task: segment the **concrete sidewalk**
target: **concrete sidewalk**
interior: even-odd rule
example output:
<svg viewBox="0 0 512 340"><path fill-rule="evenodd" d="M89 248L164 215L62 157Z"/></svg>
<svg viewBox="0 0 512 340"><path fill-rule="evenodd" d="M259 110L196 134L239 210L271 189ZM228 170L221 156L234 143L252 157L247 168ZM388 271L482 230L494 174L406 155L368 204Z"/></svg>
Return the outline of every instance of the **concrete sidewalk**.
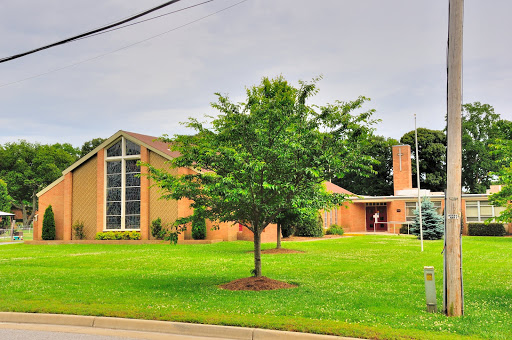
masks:
<svg viewBox="0 0 512 340"><path fill-rule="evenodd" d="M104 317L30 313L20 313L0 312L0 325L0 329L17 329L72 333L79 334L92 334L100 336L109 336L125 338L152 339L178 339L183 338L211 340L217 339L262 340L280 339L285 340L350 340L355 338L350 338L303 333L279 331L261 329L185 323Z"/></svg>

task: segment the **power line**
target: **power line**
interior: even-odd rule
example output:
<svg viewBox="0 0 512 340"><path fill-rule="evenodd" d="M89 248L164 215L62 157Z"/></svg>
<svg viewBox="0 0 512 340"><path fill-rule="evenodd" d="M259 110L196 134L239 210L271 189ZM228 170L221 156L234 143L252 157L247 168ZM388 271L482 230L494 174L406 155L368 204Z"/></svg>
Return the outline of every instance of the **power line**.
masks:
<svg viewBox="0 0 512 340"><path fill-rule="evenodd" d="M0 59L0 63L2 63L22 57L31 54L53 47L68 43L81 38L97 33L107 30L133 20L170 5L182 0L170 0L165 3L135 15L128 18L115 23L111 24L77 35L54 43L32 50L11 56Z"/></svg>
<svg viewBox="0 0 512 340"><path fill-rule="evenodd" d="M101 54L91 58L85 59L81 61L61 67L54 69L9 83L1 84L0 88L19 83L42 76L55 72L59 71L91 61L129 48L161 36L177 30L195 23L219 13L225 11L243 3L250 0L243 0L239 2L210 14L184 24L159 34L150 37L145 39L120 48L116 49L112 51Z"/></svg>
<svg viewBox="0 0 512 340"><path fill-rule="evenodd" d="M75 40L80 40L88 38L107 33L124 28L142 23L166 16L172 14L186 10L214 1L215 0L209 0L187 7L174 11L166 13L153 17L139 21L119 27L97 33L84 37Z"/></svg>

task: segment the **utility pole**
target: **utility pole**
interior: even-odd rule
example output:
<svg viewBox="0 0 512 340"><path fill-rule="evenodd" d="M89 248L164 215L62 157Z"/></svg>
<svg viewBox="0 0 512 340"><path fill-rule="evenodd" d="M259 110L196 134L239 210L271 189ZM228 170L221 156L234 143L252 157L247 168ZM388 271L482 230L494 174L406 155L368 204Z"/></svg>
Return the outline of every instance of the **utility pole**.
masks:
<svg viewBox="0 0 512 340"><path fill-rule="evenodd" d="M449 316L461 316L463 312L462 272L461 263L461 172L462 160L461 153L461 114L462 82L462 48L463 26L463 0L449 0L448 57L448 83L447 106L448 110L447 129L447 197L445 204L446 217L445 250L445 281L444 290L446 303L443 307L445 312Z"/></svg>

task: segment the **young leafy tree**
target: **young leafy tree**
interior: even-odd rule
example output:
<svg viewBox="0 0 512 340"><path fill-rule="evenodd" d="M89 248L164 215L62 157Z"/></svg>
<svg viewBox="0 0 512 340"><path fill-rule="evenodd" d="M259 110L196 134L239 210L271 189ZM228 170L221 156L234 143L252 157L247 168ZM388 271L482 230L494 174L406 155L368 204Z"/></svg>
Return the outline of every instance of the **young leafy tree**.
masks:
<svg viewBox="0 0 512 340"><path fill-rule="evenodd" d="M74 162L78 158L74 150L69 144L61 144L49 145L33 144L23 140L16 143L7 143L0 146L0 176L7 184L11 195L14 201L14 206L22 210L23 216L23 223L25 227L29 227L33 220L37 207L37 198L36 193L51 183L62 175L62 171Z"/></svg>
<svg viewBox="0 0 512 340"><path fill-rule="evenodd" d="M261 276L261 232L282 213L292 208L302 209L308 207L314 209L328 208L342 203L347 198L341 194L329 194L322 183L329 178L341 177L353 169L370 172L370 158L361 153L360 145L368 138L373 110L352 115L352 111L360 109L367 98L361 97L351 102L343 102L322 106L307 105L306 101L317 92L316 82L308 83L302 81L297 89L282 77L273 79L263 78L261 84L247 89L245 103L232 103L228 97L217 93L218 101L211 105L221 113L206 124L191 118L186 126L196 131L195 135L177 135L173 138L161 138L169 143L172 150L180 152L181 156L173 159L169 163L172 168L183 168L196 169L187 174L175 176L163 170L149 166L149 175L166 193L165 198L178 200L184 198L191 199L193 207L206 206L205 217L213 221L225 222L230 221L244 225L254 234L254 276ZM191 221L191 216L180 220L180 224Z"/></svg>
<svg viewBox="0 0 512 340"><path fill-rule="evenodd" d="M419 165L420 169L420 185L422 189L429 189L436 192L443 192L446 186L446 136L444 132L439 130L432 130L424 128L417 128L418 140ZM411 153L414 165L416 159L415 142L415 131L413 130L403 135L400 142L411 146ZM412 166L413 186L416 187L416 166Z"/></svg>
<svg viewBox="0 0 512 340"><path fill-rule="evenodd" d="M493 205L498 206L505 207L505 210L501 212L499 216L492 218L494 220L498 222L508 223L512 223L512 145L512 140L498 140L494 146L495 150L494 154L500 159L501 168L492 174L499 177L499 182L502 186L500 192L490 195L489 200Z"/></svg>
<svg viewBox="0 0 512 340"><path fill-rule="evenodd" d="M444 234L444 218L438 214L436 209L433 204L428 197L423 197L421 205L422 214L422 219L423 239L428 240L437 240L442 238ZM414 211L415 217L414 223L411 227L410 231L414 235L420 236L419 210L418 209Z"/></svg>
<svg viewBox="0 0 512 340"><path fill-rule="evenodd" d="M55 220L53 210L51 205L49 205L45 211L43 219L42 232L42 239L45 240L55 240L56 235L55 224Z"/></svg>

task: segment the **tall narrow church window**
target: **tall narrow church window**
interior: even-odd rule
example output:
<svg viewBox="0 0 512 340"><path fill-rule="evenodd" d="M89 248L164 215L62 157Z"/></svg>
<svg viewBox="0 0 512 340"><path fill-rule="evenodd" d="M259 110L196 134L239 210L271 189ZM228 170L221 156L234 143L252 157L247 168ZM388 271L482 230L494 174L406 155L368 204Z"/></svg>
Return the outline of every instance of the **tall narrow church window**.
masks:
<svg viewBox="0 0 512 340"><path fill-rule="evenodd" d="M136 230L140 229L140 178L137 177L140 173L140 167L136 164L140 157L140 146L133 142L122 137L107 148L106 157L106 202L105 225L107 230Z"/></svg>

